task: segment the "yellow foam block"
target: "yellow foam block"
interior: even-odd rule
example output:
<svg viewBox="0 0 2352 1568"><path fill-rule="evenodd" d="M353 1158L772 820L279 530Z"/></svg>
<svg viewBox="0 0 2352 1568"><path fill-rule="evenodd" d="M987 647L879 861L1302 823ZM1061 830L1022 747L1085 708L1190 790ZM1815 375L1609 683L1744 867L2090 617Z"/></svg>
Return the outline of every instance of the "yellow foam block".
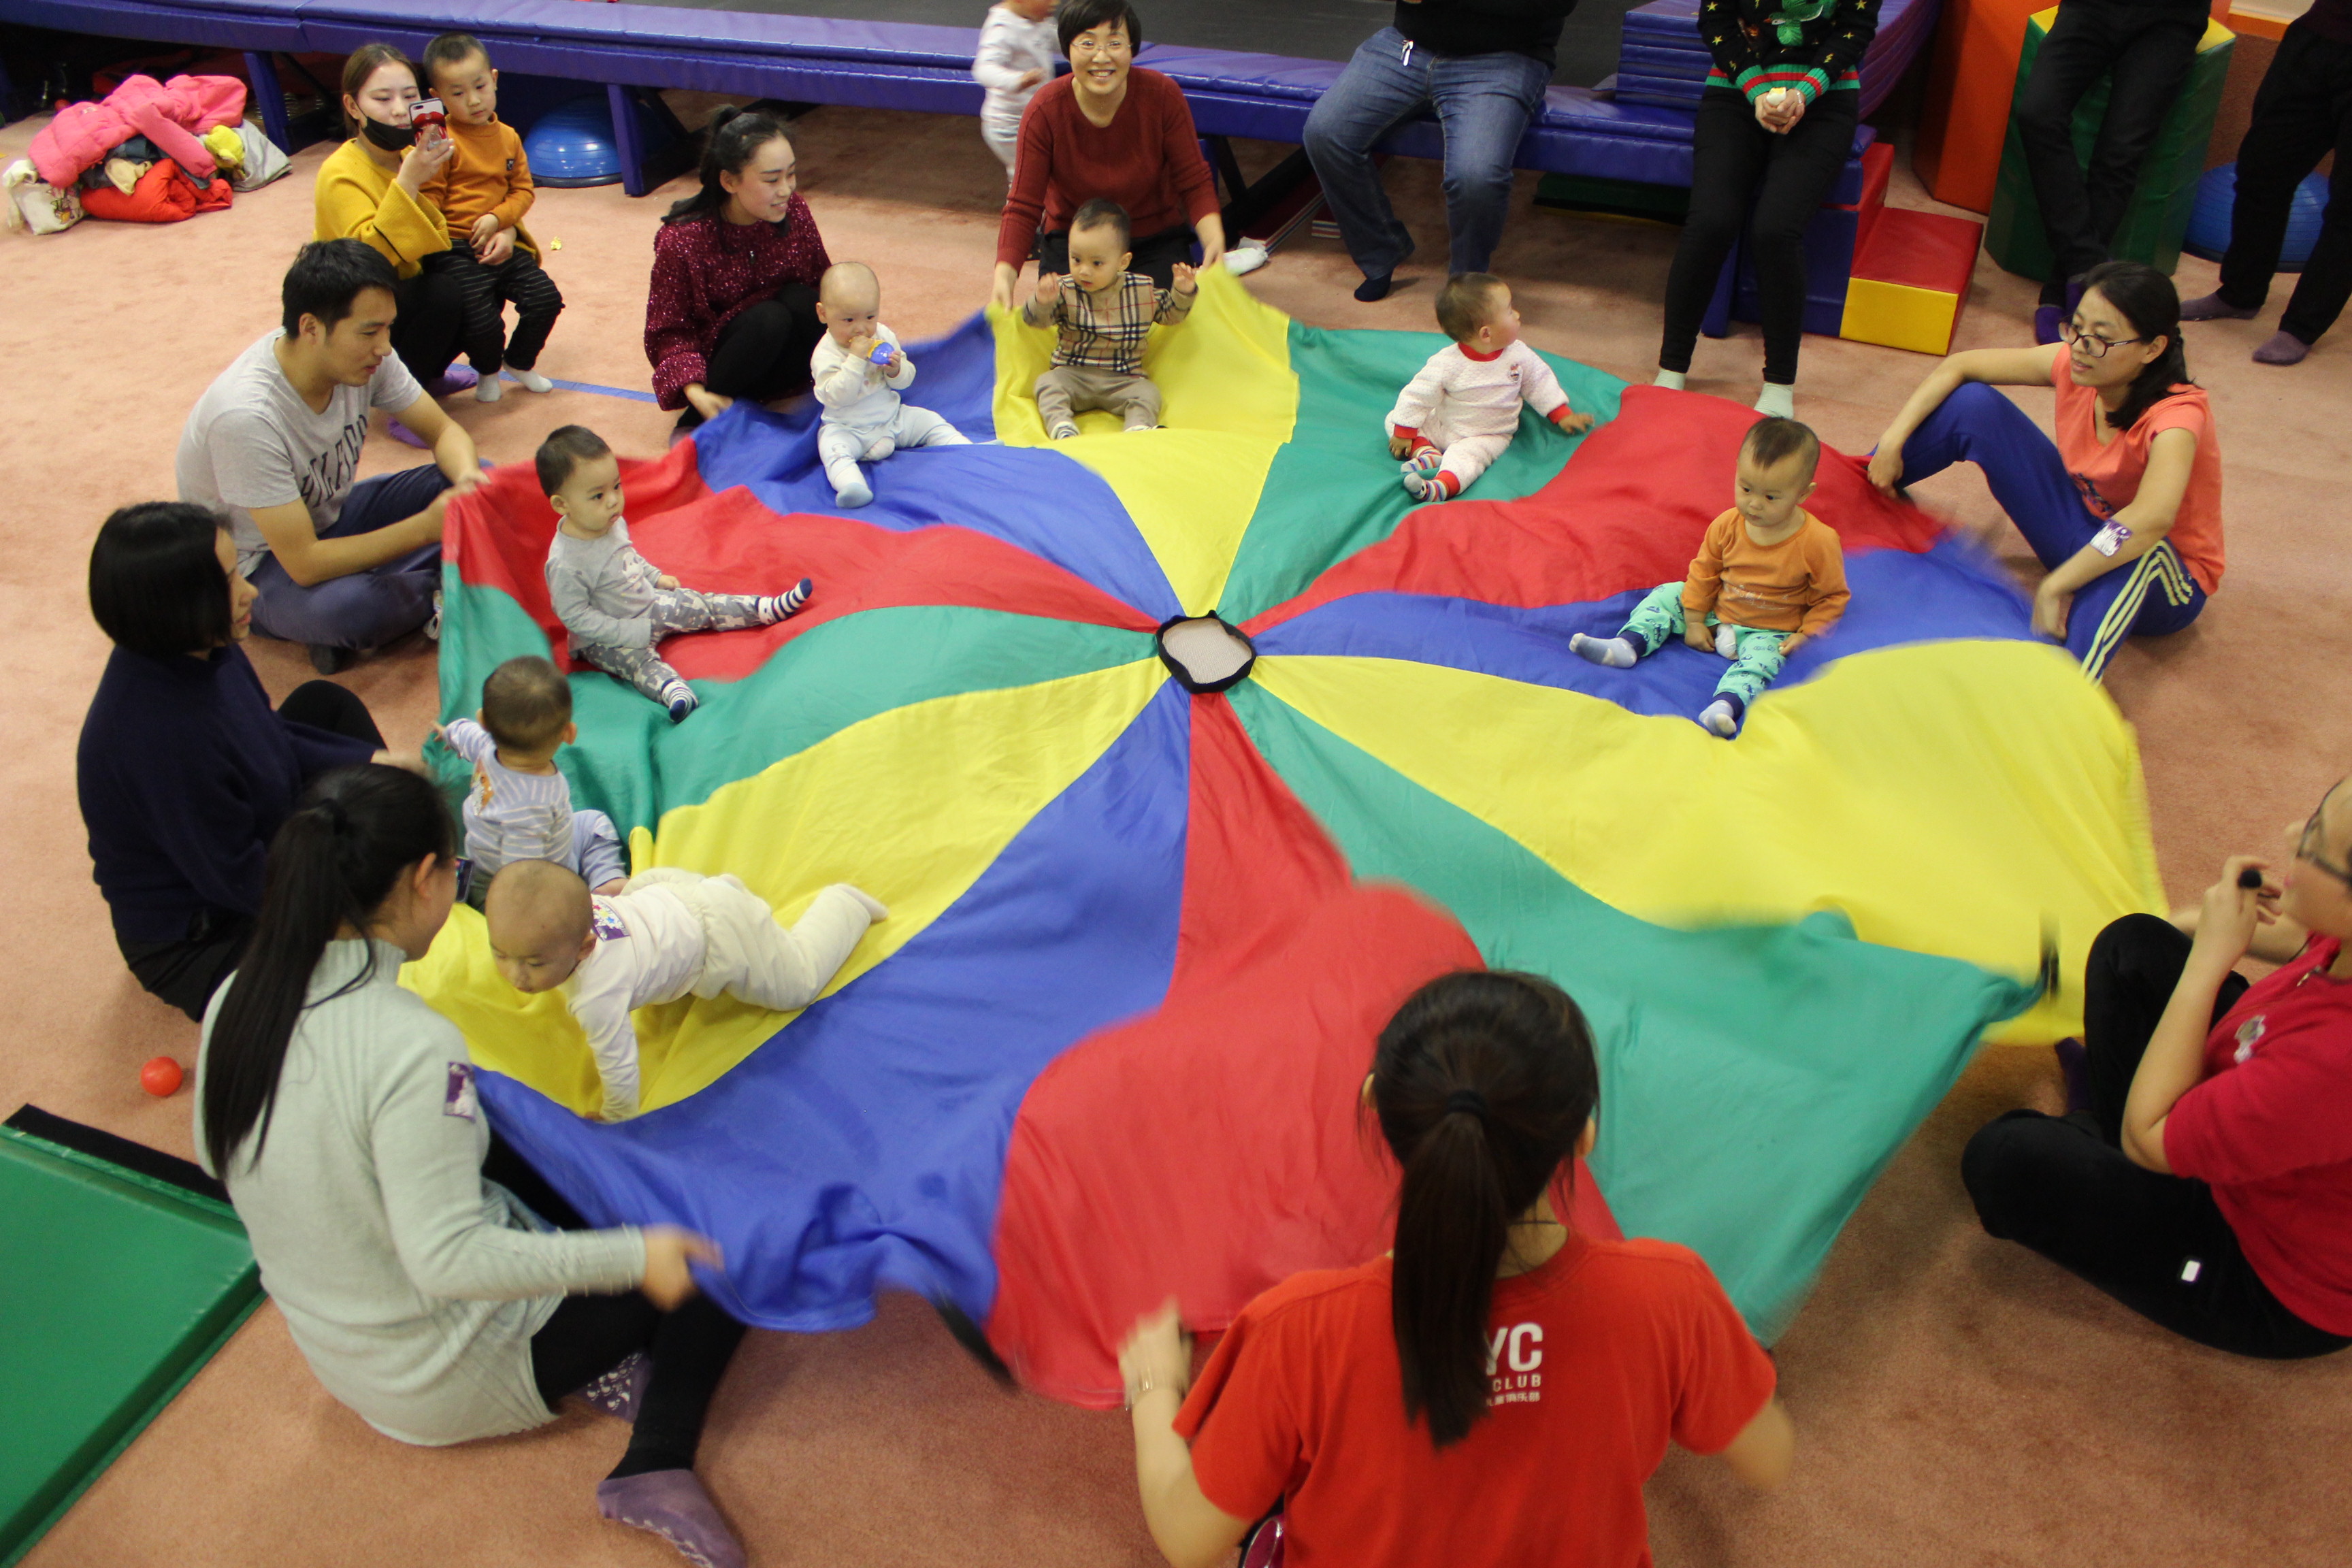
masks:
<svg viewBox="0 0 2352 1568"><path fill-rule="evenodd" d="M1844 339L1939 355L1948 353L1960 303L1959 297L1948 292L1855 277L1849 280L1840 336Z"/></svg>

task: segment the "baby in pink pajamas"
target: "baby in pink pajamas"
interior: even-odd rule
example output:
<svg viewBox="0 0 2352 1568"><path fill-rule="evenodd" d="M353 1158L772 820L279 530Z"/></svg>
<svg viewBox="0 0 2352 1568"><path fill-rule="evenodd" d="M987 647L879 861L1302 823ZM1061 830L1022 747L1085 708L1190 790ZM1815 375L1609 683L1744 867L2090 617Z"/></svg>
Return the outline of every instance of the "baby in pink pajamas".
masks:
<svg viewBox="0 0 2352 1568"><path fill-rule="evenodd" d="M1470 273L1451 278L1436 298L1438 324L1454 342L1433 355L1402 392L1385 421L1391 456L1403 459L1403 487L1423 502L1448 500L1462 493L1507 447L1517 430L1523 402L1569 435L1591 429L1594 416L1574 412L1552 369L1519 339L1520 320L1507 285L1490 274Z"/></svg>

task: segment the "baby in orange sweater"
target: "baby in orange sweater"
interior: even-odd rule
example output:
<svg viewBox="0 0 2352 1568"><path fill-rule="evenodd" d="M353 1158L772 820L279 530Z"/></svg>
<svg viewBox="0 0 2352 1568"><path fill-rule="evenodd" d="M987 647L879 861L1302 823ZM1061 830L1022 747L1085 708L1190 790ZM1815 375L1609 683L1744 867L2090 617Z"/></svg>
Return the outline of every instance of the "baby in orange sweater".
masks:
<svg viewBox="0 0 2352 1568"><path fill-rule="evenodd" d="M451 278L460 291L464 308L462 345L478 376L476 397L493 402L501 395L500 371L531 392L548 393L554 384L536 370L538 358L564 304L559 290L540 265L538 247L520 225L536 196L520 135L497 119L497 72L479 41L467 33L446 33L431 40L421 61L429 89L444 105L456 155L420 192L423 201L443 213L451 237L448 250L424 258L424 270ZM518 321L511 338L506 336L502 308L514 304Z"/></svg>
<svg viewBox="0 0 2352 1568"><path fill-rule="evenodd" d="M1746 709L1802 643L1823 634L1841 617L1849 598L1839 537L1801 506L1812 490L1821 444L1808 426L1790 419L1768 416L1750 428L1737 457L1735 506L1712 521L1685 581L1662 584L1645 596L1616 637L1571 637L1572 650L1591 662L1627 668L1677 634L1701 652L1714 652L1733 661L1698 721L1727 740L1736 733Z"/></svg>

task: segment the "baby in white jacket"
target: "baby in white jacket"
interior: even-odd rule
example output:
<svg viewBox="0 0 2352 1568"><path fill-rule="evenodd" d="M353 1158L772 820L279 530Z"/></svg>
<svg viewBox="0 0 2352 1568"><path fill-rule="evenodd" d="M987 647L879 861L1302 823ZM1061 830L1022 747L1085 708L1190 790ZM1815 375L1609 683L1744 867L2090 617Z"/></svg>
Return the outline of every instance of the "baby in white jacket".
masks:
<svg viewBox="0 0 2352 1568"><path fill-rule="evenodd" d="M1015 163L1020 124L1026 107L1040 87L1053 79L1058 48L1057 31L1053 16L1055 0L1003 0L990 7L982 29L971 74L986 89L980 119L984 141L1004 164L1010 180Z"/></svg>
<svg viewBox="0 0 2352 1568"><path fill-rule="evenodd" d="M811 356L814 391L822 411L818 439L818 456L841 505L855 507L869 503L874 494L859 463L881 461L903 447L970 444L967 437L938 414L903 403L899 395L915 378L915 367L894 334L878 318L878 279L865 263L845 262L832 265L821 279L817 313L827 328Z"/></svg>
<svg viewBox="0 0 2352 1568"><path fill-rule="evenodd" d="M827 886L792 929L778 925L771 907L732 876L709 877L664 867L639 872L615 895L593 894L579 875L551 860L509 862L493 881L484 907L489 943L500 975L525 994L560 989L588 1039L603 1085L602 1121L626 1120L640 1109L640 1070L633 1010L692 995L711 999L724 994L780 1013L804 1007L821 994L873 922L887 917L885 906L848 883Z"/></svg>
<svg viewBox="0 0 2352 1568"><path fill-rule="evenodd" d="M1519 339L1520 321L1507 284L1489 274L1455 275L1441 290L1434 304L1438 323L1454 342L1433 356L1402 392L1385 422L1391 456L1403 459L1403 488L1424 502L1457 497L1503 453L1517 432L1522 403L1570 435L1591 429L1594 416L1575 412L1551 368Z"/></svg>

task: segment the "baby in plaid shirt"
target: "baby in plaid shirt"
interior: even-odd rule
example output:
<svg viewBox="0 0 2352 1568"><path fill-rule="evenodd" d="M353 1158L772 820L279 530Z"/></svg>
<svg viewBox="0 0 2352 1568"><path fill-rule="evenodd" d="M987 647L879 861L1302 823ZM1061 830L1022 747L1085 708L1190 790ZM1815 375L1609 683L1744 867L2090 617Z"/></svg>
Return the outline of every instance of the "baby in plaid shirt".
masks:
<svg viewBox="0 0 2352 1568"><path fill-rule="evenodd" d="M1198 294L1197 279L1191 265L1175 264L1172 289L1158 289L1147 275L1129 270L1131 260L1129 217L1117 203L1096 197L1076 210L1069 232L1069 282L1051 275L1041 276L1036 291L1023 309L1024 321L1033 327L1055 325L1060 334L1051 367L1037 379L1034 396L1048 436L1056 441L1077 436L1076 414L1098 408L1118 413L1127 431L1153 429L1159 423L1161 396L1140 367L1144 345L1154 322L1174 325L1185 319Z"/></svg>

